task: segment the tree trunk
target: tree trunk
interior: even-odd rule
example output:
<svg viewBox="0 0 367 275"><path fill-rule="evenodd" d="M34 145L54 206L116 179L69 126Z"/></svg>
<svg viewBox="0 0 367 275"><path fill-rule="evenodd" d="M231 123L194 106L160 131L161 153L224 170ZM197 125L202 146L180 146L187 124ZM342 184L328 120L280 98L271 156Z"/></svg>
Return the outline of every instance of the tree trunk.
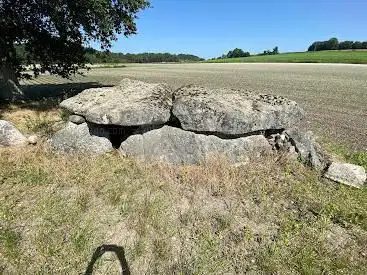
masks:
<svg viewBox="0 0 367 275"><path fill-rule="evenodd" d="M19 82L16 76L15 70L13 68L10 64L2 63L0 63L0 99L1 101L6 100L15 100L23 98L24 96L23 92L21 91Z"/></svg>

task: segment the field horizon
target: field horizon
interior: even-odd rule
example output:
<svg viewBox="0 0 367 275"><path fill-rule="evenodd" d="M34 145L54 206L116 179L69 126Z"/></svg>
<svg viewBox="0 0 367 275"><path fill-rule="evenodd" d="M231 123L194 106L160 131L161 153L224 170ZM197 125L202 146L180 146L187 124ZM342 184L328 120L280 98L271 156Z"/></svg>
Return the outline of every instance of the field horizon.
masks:
<svg viewBox="0 0 367 275"><path fill-rule="evenodd" d="M253 55L248 57L232 58L224 58L212 60L203 61L209 63L327 63L356 64L367 64L367 50L327 50L329 51L301 52L290 52L282 53L274 55Z"/></svg>

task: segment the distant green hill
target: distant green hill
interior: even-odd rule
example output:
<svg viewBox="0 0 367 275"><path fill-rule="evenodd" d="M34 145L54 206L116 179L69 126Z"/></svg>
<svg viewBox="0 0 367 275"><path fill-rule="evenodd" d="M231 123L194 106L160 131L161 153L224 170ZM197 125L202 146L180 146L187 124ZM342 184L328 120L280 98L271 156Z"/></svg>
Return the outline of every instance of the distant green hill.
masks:
<svg viewBox="0 0 367 275"><path fill-rule="evenodd" d="M238 58L225 58L205 61L211 63L252 63L250 62L259 63L324 63L338 63L361 64L367 64L367 51L363 50L349 50L345 51L327 51L309 52L287 53L272 55L254 56Z"/></svg>

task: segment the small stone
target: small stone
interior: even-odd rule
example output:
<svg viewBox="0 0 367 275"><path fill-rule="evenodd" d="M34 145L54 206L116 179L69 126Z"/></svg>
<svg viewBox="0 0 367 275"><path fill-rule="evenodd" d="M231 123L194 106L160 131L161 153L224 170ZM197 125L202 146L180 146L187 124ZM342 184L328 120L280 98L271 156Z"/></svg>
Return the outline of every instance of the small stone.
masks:
<svg viewBox="0 0 367 275"><path fill-rule="evenodd" d="M4 147L11 146L16 146L26 144L26 138L13 124L9 122L4 120L0 120L0 146L6 146Z"/></svg>
<svg viewBox="0 0 367 275"><path fill-rule="evenodd" d="M77 115L73 114L75 115L71 115L69 118L69 121L73 123L78 125L82 124L86 122L85 118L83 116Z"/></svg>
<svg viewBox="0 0 367 275"><path fill-rule="evenodd" d="M35 135L31 135L33 136L29 136L27 140L28 142L28 144L35 145L38 143L38 137Z"/></svg>
<svg viewBox="0 0 367 275"><path fill-rule="evenodd" d="M325 177L334 181L340 183L359 188L363 186L366 181L366 177L367 178L365 169L363 167L351 164L345 163L339 163L335 162L330 165L330 166L325 174Z"/></svg>

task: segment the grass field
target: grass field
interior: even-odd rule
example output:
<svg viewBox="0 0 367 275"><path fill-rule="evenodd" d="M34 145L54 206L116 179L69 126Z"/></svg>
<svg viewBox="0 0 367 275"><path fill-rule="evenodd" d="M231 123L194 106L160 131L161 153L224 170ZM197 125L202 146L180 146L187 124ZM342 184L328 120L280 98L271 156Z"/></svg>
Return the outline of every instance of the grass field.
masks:
<svg viewBox="0 0 367 275"><path fill-rule="evenodd" d="M209 60L205 62L212 63L253 63L251 62L260 63L336 63L363 64L367 64L367 51L328 51L310 52L288 53L284 53L276 55L256 56L252 56L244 58L227 58L225 59Z"/></svg>
<svg viewBox="0 0 367 275"><path fill-rule="evenodd" d="M367 274L367 189L355 189L330 182L300 163L283 157L270 156L237 168L229 166L224 158L214 158L201 166L172 167L157 163L141 163L122 157L116 152L95 158L82 155L62 156L50 151L45 141L37 145L21 148L0 148L0 274L83 274L95 249L102 244L114 244L124 247L127 261L133 274ZM190 83L212 87L226 87L284 95L299 102L308 112L309 126L318 133L326 148L338 158L367 167L366 138L367 67L351 65L248 64L162 64L158 65L129 65L123 68L102 68L93 70L85 76L66 81L56 77L44 76L23 84L28 94L35 97L54 96L59 97L24 105L3 105L0 109L0 119L11 120L24 134L36 133L44 141L63 125L66 116L57 106L58 100L87 88L116 84L124 76L152 82L166 81L174 88ZM118 274L119 267L115 257L107 253L97 264L97 274ZM353 154L351 148L361 151Z"/></svg>

